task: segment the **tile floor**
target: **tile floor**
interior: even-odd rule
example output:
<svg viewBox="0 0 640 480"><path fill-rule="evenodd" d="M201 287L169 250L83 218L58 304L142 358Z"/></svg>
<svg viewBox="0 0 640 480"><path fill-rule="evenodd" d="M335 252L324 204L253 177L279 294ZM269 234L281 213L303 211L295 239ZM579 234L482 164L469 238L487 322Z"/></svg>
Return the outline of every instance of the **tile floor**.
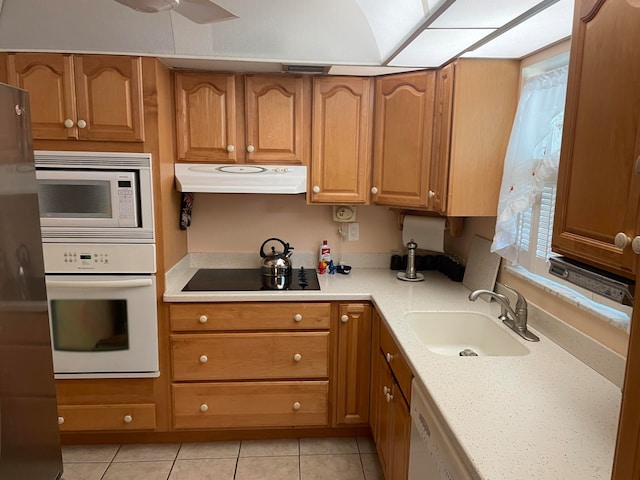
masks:
<svg viewBox="0 0 640 480"><path fill-rule="evenodd" d="M64 467L63 480L318 480L322 479L343 480L384 480L373 441L370 437L347 437L343 438L313 438L172 444L98 445L62 446Z"/></svg>

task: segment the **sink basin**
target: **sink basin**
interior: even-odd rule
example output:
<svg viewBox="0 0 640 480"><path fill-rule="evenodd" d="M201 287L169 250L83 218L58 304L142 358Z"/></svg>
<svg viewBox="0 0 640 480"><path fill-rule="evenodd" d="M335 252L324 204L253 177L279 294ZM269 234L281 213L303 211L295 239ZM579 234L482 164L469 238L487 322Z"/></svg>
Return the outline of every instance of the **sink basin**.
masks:
<svg viewBox="0 0 640 480"><path fill-rule="evenodd" d="M529 350L519 342L516 335L505 327L496 319L484 314L475 312L431 312L417 311L404 314L408 324L425 346L431 351L440 355L453 356L460 356L460 352L464 351L467 355L475 353L479 356L519 356L528 354Z"/></svg>

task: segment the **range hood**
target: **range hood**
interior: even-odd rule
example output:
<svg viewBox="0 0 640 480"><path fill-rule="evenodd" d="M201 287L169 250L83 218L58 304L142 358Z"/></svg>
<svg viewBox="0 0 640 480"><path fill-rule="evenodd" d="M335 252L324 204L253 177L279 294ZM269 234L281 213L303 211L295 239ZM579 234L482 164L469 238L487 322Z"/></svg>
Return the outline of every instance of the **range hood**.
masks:
<svg viewBox="0 0 640 480"><path fill-rule="evenodd" d="M235 164L229 165L213 164L175 164L175 181L177 190L183 192L234 193L289 194L305 193L307 188L307 166L257 165Z"/></svg>

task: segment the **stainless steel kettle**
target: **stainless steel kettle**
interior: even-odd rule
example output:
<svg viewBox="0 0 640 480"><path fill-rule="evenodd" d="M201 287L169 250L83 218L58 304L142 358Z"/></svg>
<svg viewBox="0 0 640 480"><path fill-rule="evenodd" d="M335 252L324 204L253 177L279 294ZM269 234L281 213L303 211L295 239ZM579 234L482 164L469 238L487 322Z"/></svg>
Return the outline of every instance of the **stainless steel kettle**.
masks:
<svg viewBox="0 0 640 480"><path fill-rule="evenodd" d="M290 257L292 254L293 247L278 238L273 237L264 241L260 249L260 255L263 259L262 262L261 271L262 275L276 277L290 276L292 273L292 267ZM282 252L277 252L273 246L271 248L271 253L268 254L264 252L265 245L271 241L280 242L284 249Z"/></svg>

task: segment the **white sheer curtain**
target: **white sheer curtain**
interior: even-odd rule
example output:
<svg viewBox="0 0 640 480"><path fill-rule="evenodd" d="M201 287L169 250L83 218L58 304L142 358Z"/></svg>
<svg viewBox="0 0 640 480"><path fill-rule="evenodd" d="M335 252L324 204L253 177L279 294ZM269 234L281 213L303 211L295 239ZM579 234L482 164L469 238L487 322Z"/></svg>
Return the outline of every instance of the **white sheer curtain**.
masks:
<svg viewBox="0 0 640 480"><path fill-rule="evenodd" d="M521 94L506 154L497 214L496 229L491 251L499 254L504 258L514 262L518 260L517 231L518 217L530 209L539 200L544 185L557 179L567 79L568 66L564 66L555 70L534 76L527 80Z"/></svg>

